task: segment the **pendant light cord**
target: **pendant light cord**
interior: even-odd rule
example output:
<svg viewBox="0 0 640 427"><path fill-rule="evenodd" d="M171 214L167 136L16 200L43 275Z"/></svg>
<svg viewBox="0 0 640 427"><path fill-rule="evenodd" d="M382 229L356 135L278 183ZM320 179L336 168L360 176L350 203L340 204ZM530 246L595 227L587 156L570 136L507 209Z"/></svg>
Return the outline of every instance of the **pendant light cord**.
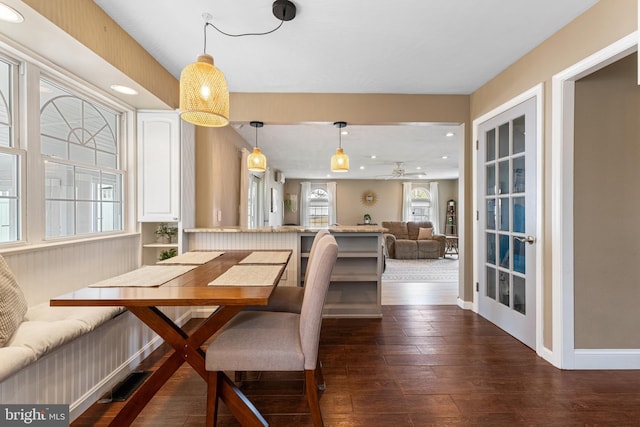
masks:
<svg viewBox="0 0 640 427"><path fill-rule="evenodd" d="M281 20L277 27L269 31L258 33L247 33L233 34L223 31L217 27L212 23L208 21L204 23L204 53L206 53L206 44L207 46L206 31L207 27L210 26L222 34L231 37L255 36L268 35L278 30L282 26L285 21Z"/></svg>

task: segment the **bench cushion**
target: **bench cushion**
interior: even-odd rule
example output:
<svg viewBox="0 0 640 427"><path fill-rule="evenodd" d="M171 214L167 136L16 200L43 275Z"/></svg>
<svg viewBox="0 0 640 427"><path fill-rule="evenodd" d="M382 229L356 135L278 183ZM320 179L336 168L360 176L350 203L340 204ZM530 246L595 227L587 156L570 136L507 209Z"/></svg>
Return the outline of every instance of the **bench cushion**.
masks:
<svg viewBox="0 0 640 427"><path fill-rule="evenodd" d="M0 381L2 381L19 370L36 361L37 358L35 353L30 349L26 347L5 347L0 349Z"/></svg>
<svg viewBox="0 0 640 427"><path fill-rule="evenodd" d="M27 303L24 295L18 285L14 275L10 270L4 258L0 254L0 347L4 346L17 329L27 311Z"/></svg>

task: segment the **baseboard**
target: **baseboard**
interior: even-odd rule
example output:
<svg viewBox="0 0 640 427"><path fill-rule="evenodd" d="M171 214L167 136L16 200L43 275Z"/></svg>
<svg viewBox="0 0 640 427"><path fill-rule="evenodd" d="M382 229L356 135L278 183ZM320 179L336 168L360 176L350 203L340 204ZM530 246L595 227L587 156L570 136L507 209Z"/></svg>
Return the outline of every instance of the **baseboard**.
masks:
<svg viewBox="0 0 640 427"><path fill-rule="evenodd" d="M457 305L461 308L467 310L472 310L473 308L473 302L471 301L464 301L459 298L457 298Z"/></svg>
<svg viewBox="0 0 640 427"><path fill-rule="evenodd" d="M104 378L81 397L69 405L69 410L70 420L73 421L88 409L101 397L116 385L123 380L147 357L163 343L162 339L157 335L119 366L109 375ZM192 318L190 310L177 319L175 323L180 326Z"/></svg>
<svg viewBox="0 0 640 427"><path fill-rule="evenodd" d="M571 369L584 370L636 370L640 369L640 349L576 349L574 352L574 367Z"/></svg>

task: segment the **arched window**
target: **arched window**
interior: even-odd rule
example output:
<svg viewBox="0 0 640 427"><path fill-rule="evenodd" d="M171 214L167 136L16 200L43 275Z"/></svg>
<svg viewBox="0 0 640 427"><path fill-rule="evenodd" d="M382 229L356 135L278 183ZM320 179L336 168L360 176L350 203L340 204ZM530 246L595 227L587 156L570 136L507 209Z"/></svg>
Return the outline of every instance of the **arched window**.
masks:
<svg viewBox="0 0 640 427"><path fill-rule="evenodd" d="M317 187L311 190L308 206L308 210L309 226L314 227L329 227L329 196L326 189Z"/></svg>
<svg viewBox="0 0 640 427"><path fill-rule="evenodd" d="M426 188L418 187L411 190L410 204L411 210L411 221L431 221L431 210L432 202L431 193Z"/></svg>

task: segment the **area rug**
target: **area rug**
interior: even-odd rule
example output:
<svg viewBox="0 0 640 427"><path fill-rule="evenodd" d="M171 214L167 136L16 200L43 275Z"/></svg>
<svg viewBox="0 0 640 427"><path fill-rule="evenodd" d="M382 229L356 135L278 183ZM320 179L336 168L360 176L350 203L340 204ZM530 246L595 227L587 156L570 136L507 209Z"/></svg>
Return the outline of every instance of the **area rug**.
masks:
<svg viewBox="0 0 640 427"><path fill-rule="evenodd" d="M401 260L386 258L386 268L382 275L382 281L399 281L422 282L453 282L458 281L459 264L457 259L446 258L442 259Z"/></svg>

